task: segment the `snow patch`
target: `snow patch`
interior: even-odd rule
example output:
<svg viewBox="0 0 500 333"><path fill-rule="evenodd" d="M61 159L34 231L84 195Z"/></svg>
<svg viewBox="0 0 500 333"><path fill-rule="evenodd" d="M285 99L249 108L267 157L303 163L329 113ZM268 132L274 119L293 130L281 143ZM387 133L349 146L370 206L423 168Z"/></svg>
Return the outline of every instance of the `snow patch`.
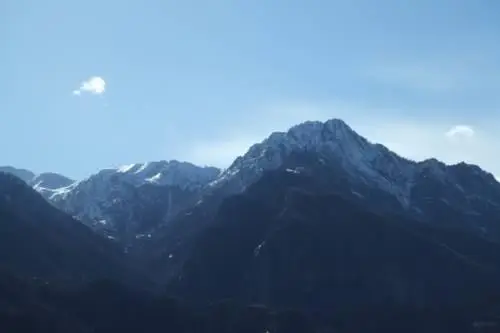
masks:
<svg viewBox="0 0 500 333"><path fill-rule="evenodd" d="M262 248L265 244L265 241L261 242L254 250L254 256L257 257L259 255Z"/></svg>
<svg viewBox="0 0 500 333"><path fill-rule="evenodd" d="M351 193L356 196L363 199L364 197L365 199L365 196L356 191L352 190Z"/></svg>
<svg viewBox="0 0 500 333"><path fill-rule="evenodd" d="M134 172L132 171L137 168L138 164L128 164L130 165L125 165L118 168L117 171L117 172L122 173Z"/></svg>
<svg viewBox="0 0 500 333"><path fill-rule="evenodd" d="M40 187L37 188L40 193L58 208L72 215L84 223L91 225L96 221L104 221L109 225L114 225L113 215L109 210L114 207L121 209L127 209L121 206L133 195L136 188L146 184L151 184L161 186L176 186L189 191L197 191L215 179L220 173L219 169L211 167L200 167L190 163L174 161L157 161L159 162L138 163L126 165L113 169L104 169L86 179L73 183L68 186L52 190ZM173 199L169 198L170 204ZM125 223L130 221L119 221ZM103 222L98 223L104 226Z"/></svg>

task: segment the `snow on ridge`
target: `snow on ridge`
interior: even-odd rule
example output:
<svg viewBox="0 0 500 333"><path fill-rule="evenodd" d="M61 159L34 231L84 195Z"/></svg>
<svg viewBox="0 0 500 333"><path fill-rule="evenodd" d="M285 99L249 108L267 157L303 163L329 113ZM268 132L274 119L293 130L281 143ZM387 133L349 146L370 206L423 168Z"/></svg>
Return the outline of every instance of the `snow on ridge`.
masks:
<svg viewBox="0 0 500 333"><path fill-rule="evenodd" d="M125 173L134 172L133 170L136 170L139 166L141 164L133 163L135 164L124 165L120 167L117 168L117 172L121 173Z"/></svg>
<svg viewBox="0 0 500 333"><path fill-rule="evenodd" d="M124 166L117 169L119 173L124 174L128 177L128 180L139 185L149 183L160 185L177 185L181 186L200 185L204 185L217 177L220 173L219 169L212 167L201 167L188 162L181 162L176 160L164 161L160 161L141 163Z"/></svg>
<svg viewBox="0 0 500 333"><path fill-rule="evenodd" d="M209 185L218 187L231 182L231 191L239 192L258 179L265 170L279 169L288 155L293 152L299 152L314 151L331 158L352 176L353 181L367 181L371 184L392 194L407 208L410 204L410 195L416 176L425 170L441 181L451 181L450 175L448 171L449 166L435 159L430 159L418 162L403 157L393 152L383 145L371 142L358 134L341 119L331 119L325 122L315 121L309 121L293 126L287 132L274 132L261 142L252 145L244 155L239 157L214 181Z"/></svg>
<svg viewBox="0 0 500 333"><path fill-rule="evenodd" d="M53 199L59 196L66 196L74 190L97 193L110 191L115 186L120 183L138 186L149 183L160 185L171 185L185 187L200 186L205 185L218 176L221 170L211 167L200 167L187 162L169 161L160 161L156 162L151 162L130 164L114 168L102 169L97 173L64 188L58 189L53 194Z"/></svg>
<svg viewBox="0 0 500 333"><path fill-rule="evenodd" d="M155 162L139 163L126 165L115 168L103 169L87 178L77 182L65 188L58 189L50 192L45 190L44 196L50 200L54 205L72 215L77 219L89 225L103 224L99 221L107 221L106 226L113 227L114 219L112 206L118 209L129 209L122 205L135 195L135 188L146 184L179 186L184 189L197 191L214 179L219 175L220 170L212 167L199 167L188 162L168 161L159 161Z"/></svg>
<svg viewBox="0 0 500 333"><path fill-rule="evenodd" d="M113 201L119 193L125 194L129 189L146 184L165 185L171 185L189 189L198 188L207 184L218 176L221 170L209 167L199 167L187 162L169 161L159 161L157 162L138 163L121 166L117 168L103 169L94 175L63 188L50 191L43 188L44 196L65 210L71 212L79 212L88 217L95 218L102 218L99 207Z"/></svg>

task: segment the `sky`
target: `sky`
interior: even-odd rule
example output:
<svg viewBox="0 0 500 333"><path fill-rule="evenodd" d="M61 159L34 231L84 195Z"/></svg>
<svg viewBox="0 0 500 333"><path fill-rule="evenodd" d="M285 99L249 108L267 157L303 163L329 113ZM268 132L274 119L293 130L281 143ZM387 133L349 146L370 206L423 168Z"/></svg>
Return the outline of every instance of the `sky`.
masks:
<svg viewBox="0 0 500 333"><path fill-rule="evenodd" d="M1 0L0 8L0 165L10 165L38 172L50 171L81 179L104 168L145 161L179 159L203 165L227 166L252 144L262 140L273 131L284 131L291 126L307 120L344 119L355 131L374 142L382 143L403 156L418 160L435 157L448 163L463 161L476 164L500 177L500 3L496 0L426 0L412 1L390 0L197 0L95 0L77 1L55 0Z"/></svg>

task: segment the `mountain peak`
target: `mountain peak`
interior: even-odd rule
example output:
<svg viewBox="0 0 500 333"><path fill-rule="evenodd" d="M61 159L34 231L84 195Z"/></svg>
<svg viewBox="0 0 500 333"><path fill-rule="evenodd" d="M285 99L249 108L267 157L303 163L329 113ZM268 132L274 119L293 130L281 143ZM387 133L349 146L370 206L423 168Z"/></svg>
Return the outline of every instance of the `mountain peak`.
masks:
<svg viewBox="0 0 500 333"><path fill-rule="evenodd" d="M9 166L0 166L0 172L6 173L14 176L18 178L41 194L46 198L50 197L54 193L61 189L69 186L74 183L74 180L59 174L55 173L48 172L37 174L25 169L20 169Z"/></svg>
<svg viewBox="0 0 500 333"><path fill-rule="evenodd" d="M31 185L35 187L40 187L48 189L53 190L71 185L75 181L58 173L45 172L38 175L34 177L29 183Z"/></svg>
<svg viewBox="0 0 500 333"><path fill-rule="evenodd" d="M302 151L322 149L335 150L339 149L344 150L362 150L367 147L368 141L360 136L347 125L343 120L337 119L331 119L325 122L317 121L307 121L292 127L287 132L273 132L270 136L260 143L253 145L243 157L236 160L236 165L243 160L253 160L265 155L269 162L272 162L271 155L276 154L281 155L286 154L292 151Z"/></svg>
<svg viewBox="0 0 500 333"><path fill-rule="evenodd" d="M308 121L294 126L285 132L275 132L263 141L252 146L245 155L237 158L229 168L224 171L218 179L210 184L218 187L229 183L228 192L239 193L261 177L264 171L282 168L292 153L311 153L324 163L330 164L332 169L341 170L346 180L352 184L363 184L370 187L380 189L396 198L405 209L411 206L413 186L416 179L430 177L440 183L453 183L460 179L470 179L475 178L478 184L484 181L493 183L493 177L476 166L467 165L462 163L456 166L448 166L434 158L417 162L402 157L380 144L372 143L358 134L348 125L340 119L331 119L325 122L317 121Z"/></svg>
<svg viewBox="0 0 500 333"><path fill-rule="evenodd" d="M212 185L216 185L224 183L231 179L237 179L238 184L234 187L236 192L240 191L260 177L264 170L278 169L292 152L315 152L341 161L345 164L363 166L367 160L373 159L380 154L378 146L370 143L354 131L343 121L339 119L331 119L325 122L317 121L307 121L292 127L287 132L275 132L261 142L251 146L247 153L237 158L229 168L224 171L221 175ZM365 171L370 168L364 167Z"/></svg>
<svg viewBox="0 0 500 333"><path fill-rule="evenodd" d="M280 137L285 137L297 141L303 141L303 144L312 144L321 141L337 141L346 139L353 136L359 136L353 129L342 120L334 118L325 122L317 121L307 121L293 126L286 132L274 132L266 141L272 141L273 138Z"/></svg>
<svg viewBox="0 0 500 333"><path fill-rule="evenodd" d="M36 175L32 172L28 170L24 169L15 168L11 166L0 166L0 172L7 173L13 175L14 175L22 180L27 183L31 181Z"/></svg>
<svg viewBox="0 0 500 333"><path fill-rule="evenodd" d="M26 182L17 175L11 172L5 171L1 169L0 170L0 185L1 183L0 189L5 190L10 190L11 187L29 187ZM2 191L0 191L0 194L2 194Z"/></svg>

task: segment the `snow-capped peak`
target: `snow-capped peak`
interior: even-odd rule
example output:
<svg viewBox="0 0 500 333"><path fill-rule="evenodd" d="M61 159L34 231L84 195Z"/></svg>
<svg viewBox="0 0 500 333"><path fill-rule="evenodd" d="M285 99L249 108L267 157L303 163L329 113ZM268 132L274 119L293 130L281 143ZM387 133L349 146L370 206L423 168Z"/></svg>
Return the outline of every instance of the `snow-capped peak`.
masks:
<svg viewBox="0 0 500 333"><path fill-rule="evenodd" d="M356 133L343 121L339 119L332 119L325 122L315 121L308 121L292 127L286 132L275 132L263 141L252 146L245 155L238 157L229 168L224 171L221 175L212 185L216 185L236 176L245 173L243 183L252 182L259 177L263 170L275 169L281 166L285 157L294 152L316 151L330 155L342 156L344 161L362 167L369 160L375 159L380 153L378 146L370 143ZM371 169L365 166L365 170ZM248 184L242 184L243 188Z"/></svg>
<svg viewBox="0 0 500 333"><path fill-rule="evenodd" d="M239 192L258 179L264 171L280 168L291 153L314 152L337 167L341 167L353 182L360 182L383 190L391 194L405 207L410 206L412 188L416 177L423 173L441 181L452 181L453 177L449 171L449 167L434 158L420 162L416 162L403 158L380 144L371 143L351 129L344 121L337 119L332 119L325 122L313 121L308 121L292 127L286 132L275 132L261 142L250 147L246 154L237 158L229 168L225 170L217 180L210 184L216 188L228 183L229 192ZM488 174L481 170L481 174Z"/></svg>
<svg viewBox="0 0 500 333"><path fill-rule="evenodd" d="M219 175L220 170L213 167L200 167L190 163L171 160L131 164L109 169L104 169L93 175L69 186L52 191L50 195L46 196L55 206L71 214L85 223L98 228L116 228L119 223L126 229L136 223L134 209L139 209L142 204L140 197L145 193L161 193L170 189L162 189L157 191L143 185L171 186L177 188L180 192L197 194L205 186ZM171 194L165 198L165 205L169 210L174 211ZM136 205L130 203L139 200Z"/></svg>
<svg viewBox="0 0 500 333"><path fill-rule="evenodd" d="M73 184L56 190L51 194L50 199L56 202L67 201L72 196L78 195L80 197L87 196L90 201L92 197L97 200L106 200L110 193L115 191L119 188L131 186L136 187L146 184L177 186L184 189L191 189L203 187L219 175L220 170L213 167L200 167L190 163L172 160L170 161L162 161L130 164L114 168L104 169L89 177Z"/></svg>
<svg viewBox="0 0 500 333"><path fill-rule="evenodd" d="M253 145L245 155L244 158L255 158L260 156L268 149L282 150L284 152L288 152L292 150L302 150L310 148L315 148L327 144L332 148L341 144L349 145L351 149L356 145L361 150L368 142L357 134L343 121L339 119L332 119L325 122L315 121L308 121L292 127L286 132L274 132L267 138L263 142Z"/></svg>

